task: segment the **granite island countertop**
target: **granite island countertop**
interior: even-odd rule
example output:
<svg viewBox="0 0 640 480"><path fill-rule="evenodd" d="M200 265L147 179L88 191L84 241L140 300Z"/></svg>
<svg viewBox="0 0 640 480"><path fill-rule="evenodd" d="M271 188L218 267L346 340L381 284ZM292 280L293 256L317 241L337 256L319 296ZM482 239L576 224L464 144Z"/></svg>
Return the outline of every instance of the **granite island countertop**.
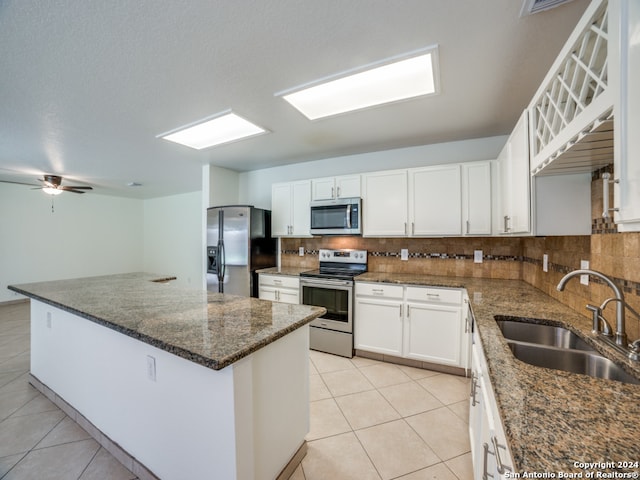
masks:
<svg viewBox="0 0 640 480"><path fill-rule="evenodd" d="M490 378L517 472L585 472L579 467L574 466L574 462L640 462L640 386L538 367L521 362L513 356L495 320L496 316L531 319L541 323L563 326L581 335L590 344L636 377L640 379L640 366L609 348L595 342L591 335L591 321L523 281L423 275L380 273L369 272L356 277L356 281L393 283L466 289L487 361Z"/></svg>
<svg viewBox="0 0 640 480"><path fill-rule="evenodd" d="M179 287L168 281L175 278L144 273L123 274L13 285L8 288L28 297L51 305L211 369L219 370L264 347L325 313L325 308L275 303L263 300Z"/></svg>
<svg viewBox="0 0 640 480"><path fill-rule="evenodd" d="M280 275L289 276L300 276L301 273L312 270L311 268L307 267L271 267L255 271L259 274Z"/></svg>

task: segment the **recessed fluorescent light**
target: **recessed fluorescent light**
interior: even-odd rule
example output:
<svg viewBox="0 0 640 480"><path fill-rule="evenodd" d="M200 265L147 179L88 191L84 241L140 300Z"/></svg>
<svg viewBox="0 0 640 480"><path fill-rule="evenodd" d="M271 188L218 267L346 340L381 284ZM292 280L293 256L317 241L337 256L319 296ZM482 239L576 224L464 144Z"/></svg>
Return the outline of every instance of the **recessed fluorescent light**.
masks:
<svg viewBox="0 0 640 480"><path fill-rule="evenodd" d="M225 111L199 121L159 135L157 137L193 148L198 150L265 133L268 131L229 111Z"/></svg>
<svg viewBox="0 0 640 480"><path fill-rule="evenodd" d="M436 93L438 89L437 60L437 45L428 48L368 65L359 69L356 74L353 70L314 82L312 86L308 85L275 94L283 98L307 117L312 120L383 104Z"/></svg>

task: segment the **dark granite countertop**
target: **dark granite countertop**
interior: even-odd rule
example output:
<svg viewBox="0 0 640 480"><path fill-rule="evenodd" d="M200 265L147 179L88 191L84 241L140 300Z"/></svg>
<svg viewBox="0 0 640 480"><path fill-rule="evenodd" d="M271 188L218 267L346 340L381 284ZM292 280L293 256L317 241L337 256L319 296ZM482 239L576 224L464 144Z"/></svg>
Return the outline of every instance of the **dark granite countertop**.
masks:
<svg viewBox="0 0 640 480"><path fill-rule="evenodd" d="M313 270L308 267L271 267L269 268L261 269L256 271L257 273L262 274L276 275L293 276L299 276L303 272Z"/></svg>
<svg viewBox="0 0 640 480"><path fill-rule="evenodd" d="M59 308L214 370L219 370L233 363L308 323L325 312L324 308L276 303L257 299L184 288L165 282L174 278L144 273L124 274L44 282L9 286L11 290Z"/></svg>
<svg viewBox="0 0 640 480"><path fill-rule="evenodd" d="M640 462L640 386L532 366L515 359L495 321L496 316L530 319L540 323L563 326L581 335L590 344L636 377L640 379L640 366L607 347L595 342L591 335L591 321L523 281L403 274L367 273L356 277L356 281L379 282L467 289L488 366L490 378L517 472L585 472L580 467L574 466L574 462Z"/></svg>

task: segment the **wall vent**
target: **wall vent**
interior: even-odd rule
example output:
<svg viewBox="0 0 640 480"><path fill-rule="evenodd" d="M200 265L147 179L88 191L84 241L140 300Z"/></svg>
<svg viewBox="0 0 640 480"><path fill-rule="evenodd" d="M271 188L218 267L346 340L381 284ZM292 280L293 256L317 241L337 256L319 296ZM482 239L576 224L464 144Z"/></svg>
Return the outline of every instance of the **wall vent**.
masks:
<svg viewBox="0 0 640 480"><path fill-rule="evenodd" d="M523 5L522 9L520 13L520 17L533 14L554 8L566 3L568 3L573 0L523 0Z"/></svg>

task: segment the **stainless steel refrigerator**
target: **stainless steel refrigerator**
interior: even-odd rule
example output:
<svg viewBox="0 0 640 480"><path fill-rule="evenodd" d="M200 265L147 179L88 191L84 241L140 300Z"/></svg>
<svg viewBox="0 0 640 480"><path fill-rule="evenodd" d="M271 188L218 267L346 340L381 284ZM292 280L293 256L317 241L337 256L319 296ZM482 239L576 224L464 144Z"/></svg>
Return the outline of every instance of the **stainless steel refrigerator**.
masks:
<svg viewBox="0 0 640 480"><path fill-rule="evenodd" d="M223 206L207 208L207 290L216 292L255 297L258 297L258 279L256 270L276 266L276 239L271 237L271 211L250 206Z"/></svg>

